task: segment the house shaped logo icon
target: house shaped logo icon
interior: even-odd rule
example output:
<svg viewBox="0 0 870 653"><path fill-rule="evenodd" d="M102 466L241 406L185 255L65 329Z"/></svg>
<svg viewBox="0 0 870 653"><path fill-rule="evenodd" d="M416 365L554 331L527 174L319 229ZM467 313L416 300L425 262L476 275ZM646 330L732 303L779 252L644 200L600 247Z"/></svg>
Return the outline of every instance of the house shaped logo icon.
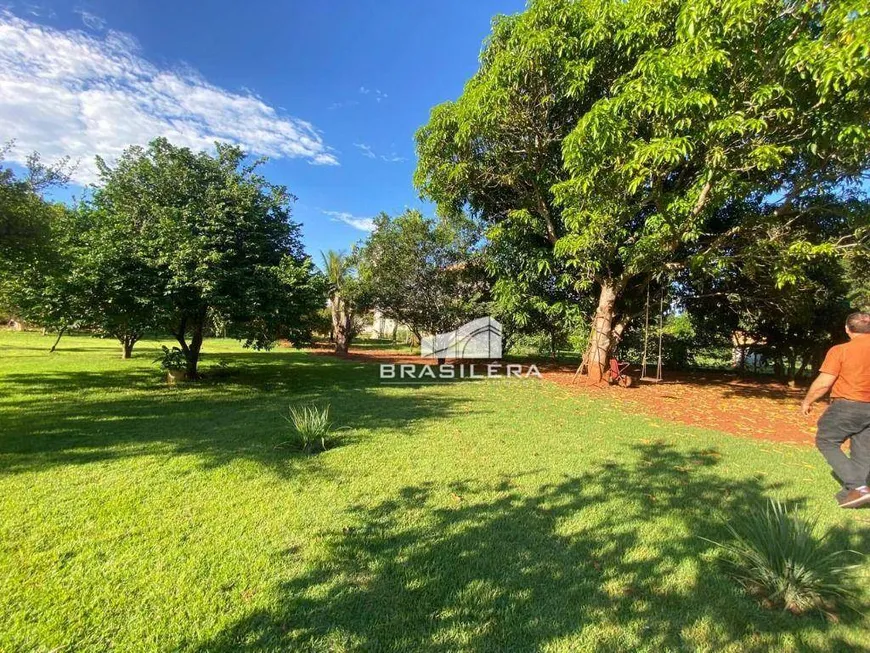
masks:
<svg viewBox="0 0 870 653"><path fill-rule="evenodd" d="M432 336L422 337L421 342L421 357L440 359L500 359L502 355L502 325L491 317L483 317L471 321L453 331Z"/></svg>

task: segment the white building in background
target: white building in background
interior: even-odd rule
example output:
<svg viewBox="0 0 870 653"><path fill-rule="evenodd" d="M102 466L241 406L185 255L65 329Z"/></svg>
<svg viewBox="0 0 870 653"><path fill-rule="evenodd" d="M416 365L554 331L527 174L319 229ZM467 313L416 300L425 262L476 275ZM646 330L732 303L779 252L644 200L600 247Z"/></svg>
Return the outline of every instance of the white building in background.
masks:
<svg viewBox="0 0 870 653"><path fill-rule="evenodd" d="M756 368L765 364L765 359L762 354L754 349L765 344L763 340L756 340L751 336L742 331L735 331L732 335L732 367L740 369L744 369L748 367Z"/></svg>
<svg viewBox="0 0 870 653"><path fill-rule="evenodd" d="M395 320L385 317L378 309L371 312L372 321L370 325L366 319L366 323L361 332L361 336L367 338L386 339L390 339L394 337L400 326Z"/></svg>

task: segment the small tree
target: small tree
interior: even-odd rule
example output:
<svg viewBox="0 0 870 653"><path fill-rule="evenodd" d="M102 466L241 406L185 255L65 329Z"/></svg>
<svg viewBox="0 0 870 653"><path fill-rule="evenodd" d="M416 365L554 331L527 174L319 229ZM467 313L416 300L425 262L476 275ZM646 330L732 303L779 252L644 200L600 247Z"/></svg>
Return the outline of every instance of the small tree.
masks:
<svg viewBox="0 0 870 653"><path fill-rule="evenodd" d="M332 336L336 354L347 355L351 343L358 333L357 315L360 308L359 295L359 283L355 275L355 268L353 258L343 252L330 250L322 254L323 272L326 281L332 329Z"/></svg>
<svg viewBox="0 0 870 653"><path fill-rule="evenodd" d="M56 331L57 337L49 351L55 351L63 335L69 330L82 326L88 301L85 282L78 264L84 246L75 213L61 204L45 205L46 217L46 233L40 237L45 241L30 250L33 257L21 260L0 277L4 300L12 309L14 313L28 322Z"/></svg>
<svg viewBox="0 0 870 653"><path fill-rule="evenodd" d="M550 253L542 252L535 256L527 256L530 250L540 247L540 242L517 235L510 238L497 237L489 241L481 254L487 271L493 281L490 311L502 323L505 351L510 348L517 337L531 337L543 339L541 350L547 349L554 358L560 348L578 345L578 337L585 341L586 334L581 334L592 303L588 293L579 292L568 284L558 282L559 278L571 272L560 268L560 261Z"/></svg>
<svg viewBox="0 0 870 653"><path fill-rule="evenodd" d="M87 203L83 203L73 212L78 243L75 251L68 254L77 279L75 291L79 296L81 324L99 335L115 338L120 343L122 359L130 359L135 345L147 330L158 325L153 292L159 281L158 275L137 253L135 242L127 233L115 228L117 224Z"/></svg>
<svg viewBox="0 0 870 653"><path fill-rule="evenodd" d="M76 320L71 314L73 298L65 285L70 281L69 249L74 243L75 230L69 227L70 214L63 205L46 201L42 196L43 191L53 186L61 186L68 182L71 168L67 157L52 165L44 164L37 152L27 156L24 173L19 176L10 168L0 167L0 307L11 314L45 326L62 329ZM10 142L0 147L0 161L4 158L14 145Z"/></svg>
<svg viewBox="0 0 870 653"><path fill-rule="evenodd" d="M357 253L361 278L369 292L371 303L387 317L408 326L418 341L423 333L435 333L453 329L482 310L487 288L482 269L476 263L473 247L477 237L474 231L425 218L419 211L409 210L394 218L383 213L375 219L375 229Z"/></svg>
<svg viewBox="0 0 870 653"><path fill-rule="evenodd" d="M119 256L120 252L96 252L84 262L82 272L85 276L86 291L92 299L85 308L85 324L99 334L115 338L121 346L121 358L131 359L133 348L147 330L155 326L155 317L151 300L142 290L154 276L150 270L135 259L125 259Z"/></svg>
<svg viewBox="0 0 870 653"><path fill-rule="evenodd" d="M268 347L275 338L284 333L297 341L306 340L320 289L312 265L303 250L298 225L290 220L291 196L284 187L271 185L256 172L259 162L249 163L240 148L217 143L215 156L171 145L166 139L156 139L146 148L130 147L113 168L98 158L102 185L95 191L92 203L104 249L94 260L98 289L109 290L103 297L108 301L121 296L132 302L112 314L111 322L100 325L132 340L136 334L123 319L150 311L156 323L170 330L187 360L187 377L195 378L210 309L224 319L228 335L243 340L246 346ZM126 287L141 274L134 287Z"/></svg>

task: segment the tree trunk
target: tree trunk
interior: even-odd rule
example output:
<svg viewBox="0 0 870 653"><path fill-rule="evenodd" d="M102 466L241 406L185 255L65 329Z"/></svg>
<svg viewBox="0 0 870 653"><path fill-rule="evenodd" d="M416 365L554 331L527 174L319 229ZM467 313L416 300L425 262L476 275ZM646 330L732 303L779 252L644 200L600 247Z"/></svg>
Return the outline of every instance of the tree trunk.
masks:
<svg viewBox="0 0 870 653"><path fill-rule="evenodd" d="M49 351L49 353L54 353L60 341L67 329L67 326L63 326L59 331L56 339Z"/></svg>
<svg viewBox="0 0 870 653"><path fill-rule="evenodd" d="M125 360L132 358L132 353L134 346L138 340L138 337L129 335L119 339L122 347L122 359Z"/></svg>
<svg viewBox="0 0 870 653"><path fill-rule="evenodd" d="M787 384L790 388L794 388L796 385L796 373L797 367L796 354L791 349L787 355L787 376L786 378Z"/></svg>
<svg viewBox="0 0 870 653"><path fill-rule="evenodd" d="M808 364L810 353L805 351L801 358L801 362L796 374L796 379L802 379L805 373Z"/></svg>
<svg viewBox="0 0 870 653"><path fill-rule="evenodd" d="M190 344L187 343L186 338L188 327L188 320L187 316L182 317L178 331L174 334L179 344L180 348L186 359L186 374L188 379L192 380L197 378L198 361L203 341L204 333L204 327L207 309L203 309L196 317L191 329L192 333Z"/></svg>
<svg viewBox="0 0 870 653"><path fill-rule="evenodd" d="M347 355L349 350L349 343L343 330L336 331L335 346L335 353L341 355Z"/></svg>
<svg viewBox="0 0 870 653"><path fill-rule="evenodd" d="M593 322L586 358L588 366L588 383L600 383L605 377L605 373L608 368L613 342L613 321L615 313L615 304L618 294L616 283L609 279L601 282L601 287L598 306Z"/></svg>
<svg viewBox="0 0 870 653"><path fill-rule="evenodd" d="M780 354L776 354L773 360L774 375L776 379L782 381L785 375L783 362Z"/></svg>
<svg viewBox="0 0 870 653"><path fill-rule="evenodd" d="M811 368L814 373L818 373L823 362L825 356L826 350L822 348L818 348L812 351L811 358Z"/></svg>
<svg viewBox="0 0 870 653"><path fill-rule="evenodd" d="M612 335L613 339L612 346L617 346L622 339L625 330L629 321L629 317L626 317L621 321L612 327Z"/></svg>
<svg viewBox="0 0 870 653"><path fill-rule="evenodd" d="M198 362L203 341L204 324L202 318L196 322L193 329L193 333L187 357L187 366L186 371L188 379L197 379L197 374Z"/></svg>
<svg viewBox="0 0 870 653"><path fill-rule="evenodd" d="M343 355L347 355L352 337L353 314L347 308L344 302L340 296L334 295L331 301L332 321L332 325L334 337L334 350L336 354Z"/></svg>

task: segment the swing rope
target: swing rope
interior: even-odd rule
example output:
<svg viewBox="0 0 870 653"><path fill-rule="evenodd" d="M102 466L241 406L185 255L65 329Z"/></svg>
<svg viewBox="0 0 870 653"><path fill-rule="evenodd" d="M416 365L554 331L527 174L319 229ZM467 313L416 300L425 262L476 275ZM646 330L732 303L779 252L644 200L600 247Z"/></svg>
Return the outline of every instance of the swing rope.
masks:
<svg viewBox="0 0 870 653"><path fill-rule="evenodd" d="M660 309L658 317L658 345L656 375L655 380L647 376L648 366L650 317L649 315L650 311L651 295L650 287L648 284L645 312L641 379L659 382L663 380L663 358L662 354L663 342L663 320L665 288L662 288L660 296Z"/></svg>
<svg viewBox="0 0 870 653"><path fill-rule="evenodd" d="M641 379L646 378L647 374L648 337L649 327L649 316L650 294L650 289L648 284L647 287L647 294L645 310L644 341L642 359L642 366Z"/></svg>
<svg viewBox="0 0 870 653"><path fill-rule="evenodd" d="M660 299L659 328L658 355L657 374L656 381L659 382L663 379L662 360L663 325L664 300L665 290L663 287Z"/></svg>

